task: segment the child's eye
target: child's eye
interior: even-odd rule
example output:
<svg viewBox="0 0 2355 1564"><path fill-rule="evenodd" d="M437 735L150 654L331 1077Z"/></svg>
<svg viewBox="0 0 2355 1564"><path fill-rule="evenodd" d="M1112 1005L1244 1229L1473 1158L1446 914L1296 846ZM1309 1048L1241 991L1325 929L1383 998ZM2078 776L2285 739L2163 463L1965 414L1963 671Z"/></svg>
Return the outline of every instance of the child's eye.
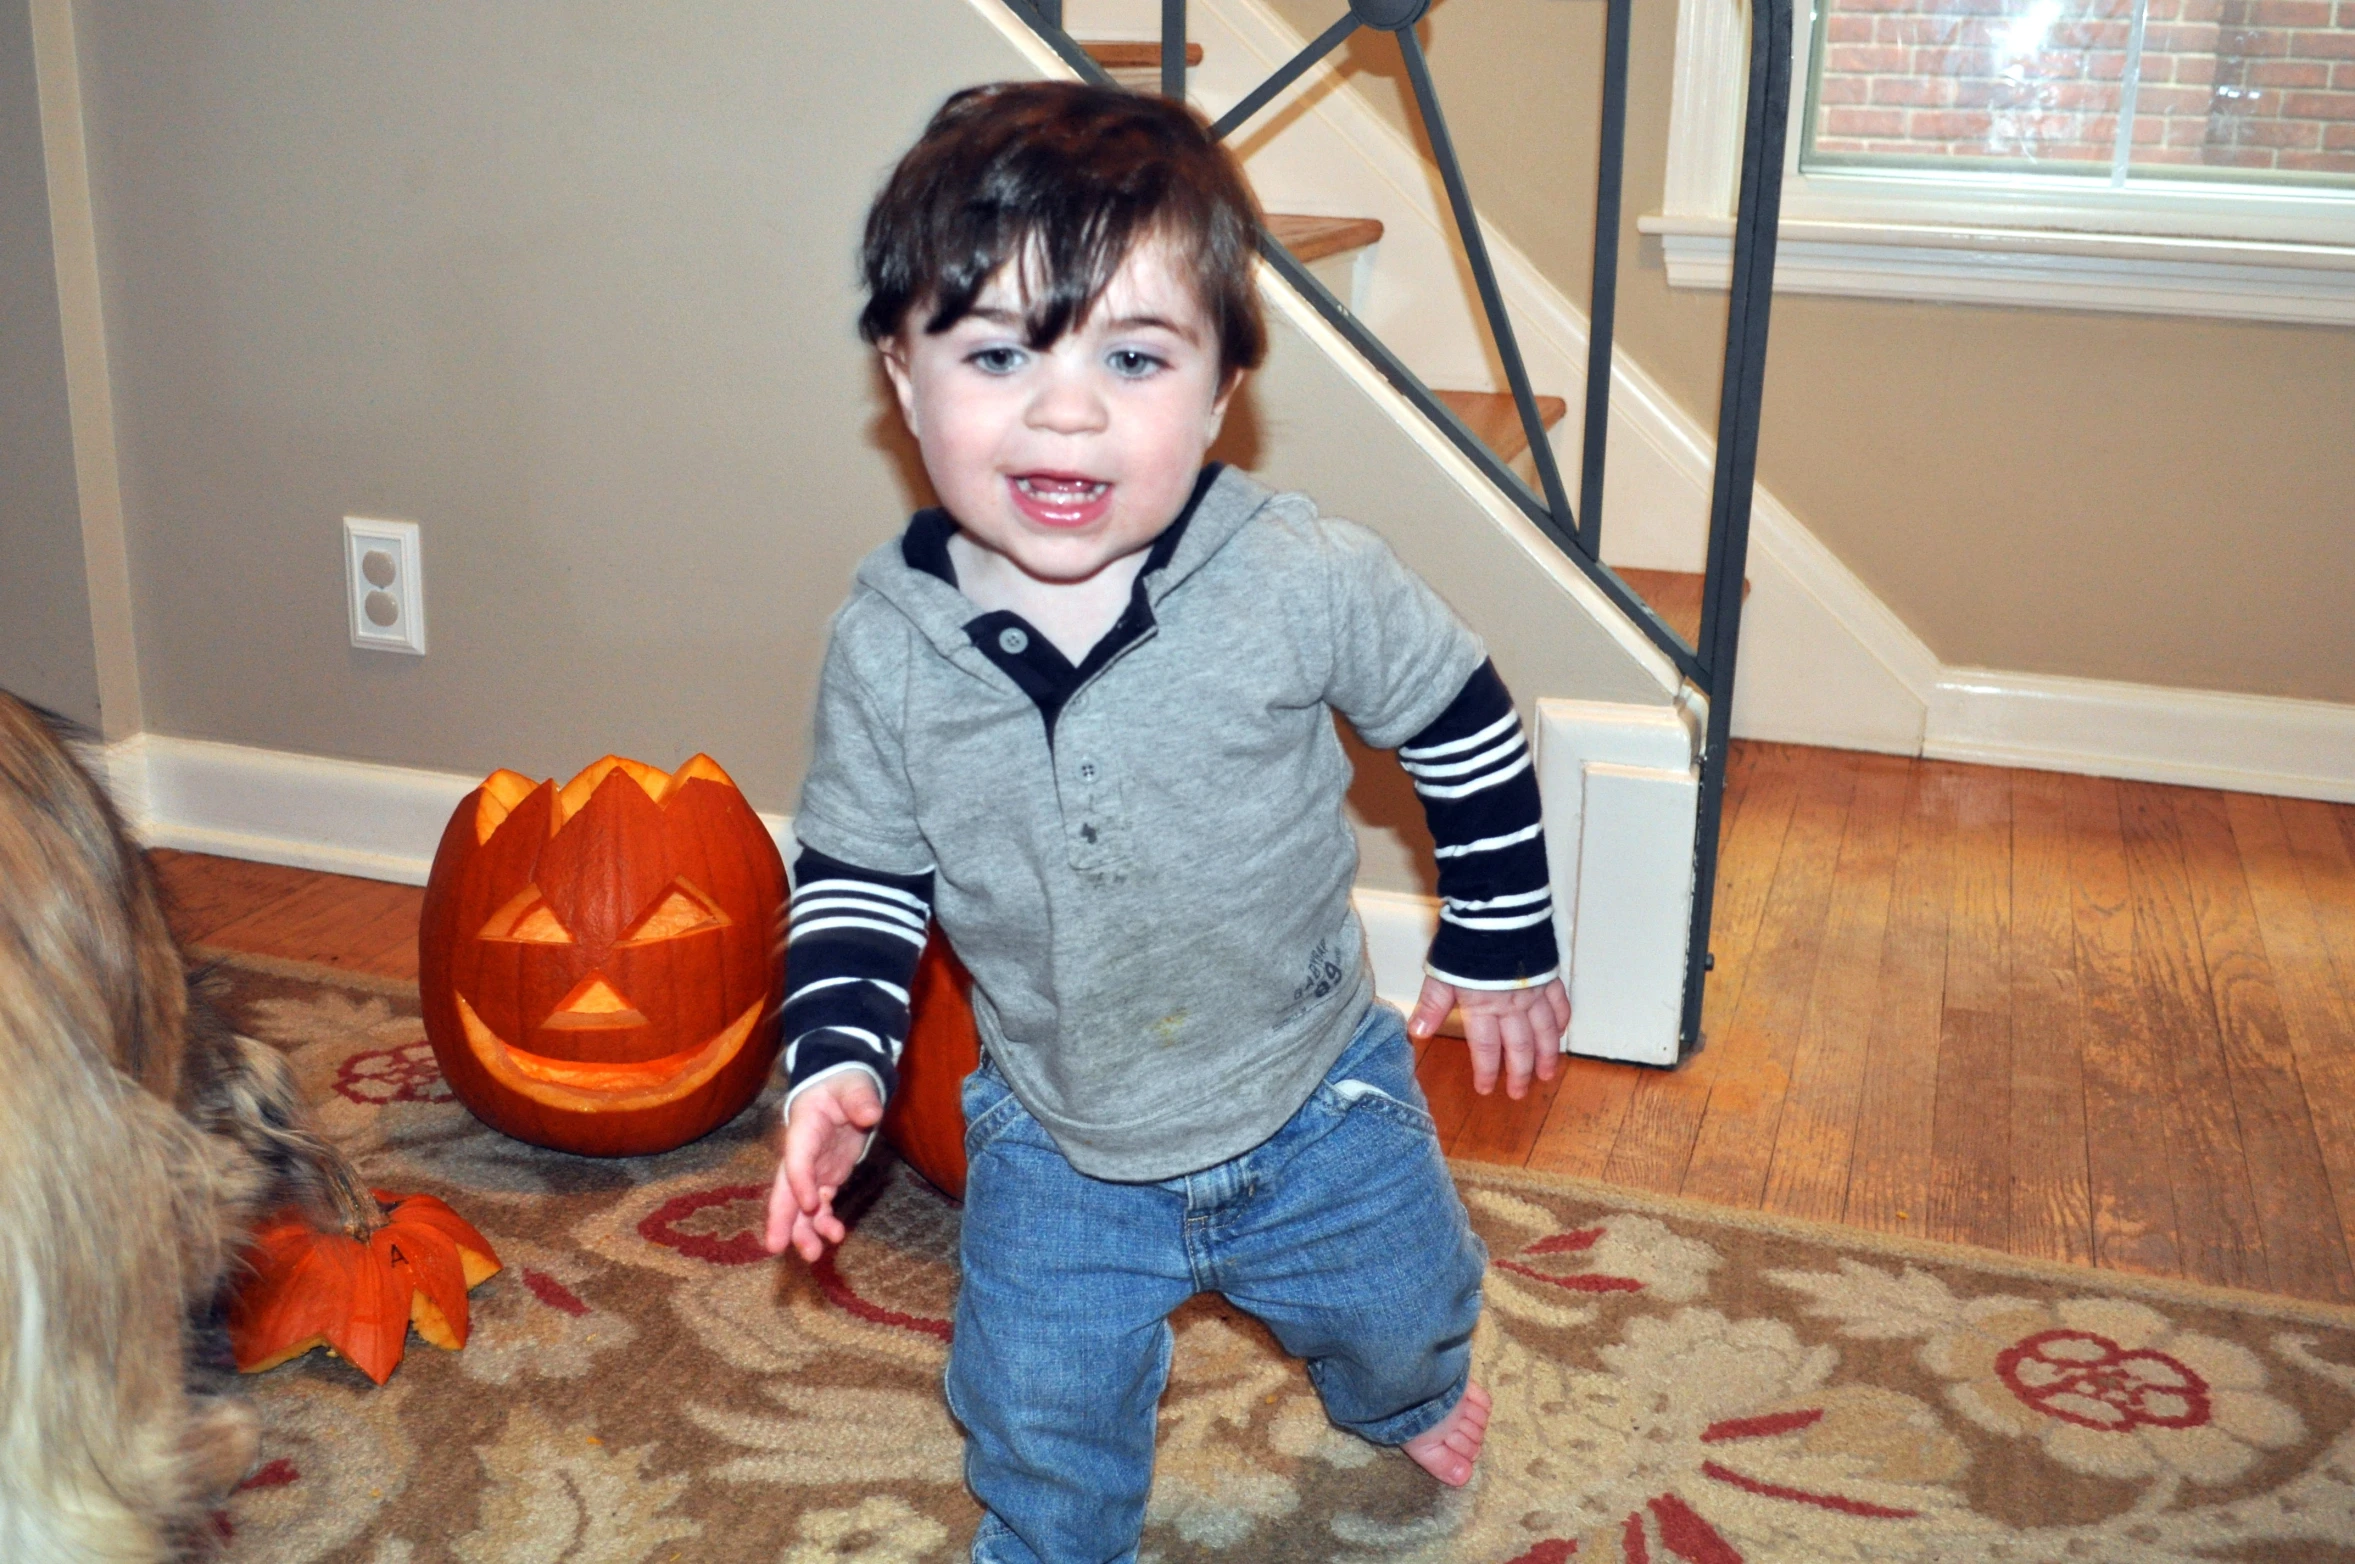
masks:
<svg viewBox="0 0 2355 1564"><path fill-rule="evenodd" d="M990 346L978 350L968 356L967 362L987 374L1000 375L1011 373L1021 365L1024 357L1019 349L1007 346Z"/></svg>
<svg viewBox="0 0 2355 1564"><path fill-rule="evenodd" d="M1166 366L1165 361L1154 355L1138 349L1118 349L1109 354L1107 361L1114 373L1124 378L1143 378Z"/></svg>

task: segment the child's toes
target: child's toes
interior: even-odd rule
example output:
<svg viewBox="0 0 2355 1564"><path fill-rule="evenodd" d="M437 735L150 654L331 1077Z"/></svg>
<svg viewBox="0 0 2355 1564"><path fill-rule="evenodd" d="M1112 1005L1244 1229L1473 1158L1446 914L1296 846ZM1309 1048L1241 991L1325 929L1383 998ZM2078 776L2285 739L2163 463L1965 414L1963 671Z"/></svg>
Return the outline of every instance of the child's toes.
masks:
<svg viewBox="0 0 2355 1564"><path fill-rule="evenodd" d="M1403 1445L1404 1452L1439 1481L1451 1486L1461 1486L1468 1481L1483 1444L1490 1410L1490 1398L1476 1385L1469 1385L1460 1401L1440 1423Z"/></svg>

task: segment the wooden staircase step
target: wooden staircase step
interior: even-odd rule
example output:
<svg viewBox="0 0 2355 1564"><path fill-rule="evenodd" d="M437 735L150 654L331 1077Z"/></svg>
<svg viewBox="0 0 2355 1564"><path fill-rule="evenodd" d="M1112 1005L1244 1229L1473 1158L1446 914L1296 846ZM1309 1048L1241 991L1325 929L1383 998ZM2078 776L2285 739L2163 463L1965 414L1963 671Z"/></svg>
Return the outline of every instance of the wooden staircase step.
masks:
<svg viewBox="0 0 2355 1564"><path fill-rule="evenodd" d="M1162 45L1155 40L1113 40L1082 42L1079 47L1105 70L1159 68L1162 56ZM1190 41L1186 46L1186 63L1190 66L1199 65L1203 57L1202 45Z"/></svg>
<svg viewBox="0 0 2355 1564"><path fill-rule="evenodd" d="M1377 243L1385 232L1379 219L1271 213L1266 216L1267 230L1301 262L1307 263Z"/></svg>
<svg viewBox="0 0 2355 1564"><path fill-rule="evenodd" d="M1698 645L1704 578L1699 572L1681 572L1613 567L1620 579L1690 645ZM1742 590L1746 601L1752 585L1746 579Z"/></svg>
<svg viewBox="0 0 2355 1564"><path fill-rule="evenodd" d="M1509 393L1440 389L1432 393L1502 460L1509 462L1527 451L1528 443L1515 401ZM1535 398L1541 420L1549 429L1561 422L1567 411L1565 399L1541 394Z"/></svg>

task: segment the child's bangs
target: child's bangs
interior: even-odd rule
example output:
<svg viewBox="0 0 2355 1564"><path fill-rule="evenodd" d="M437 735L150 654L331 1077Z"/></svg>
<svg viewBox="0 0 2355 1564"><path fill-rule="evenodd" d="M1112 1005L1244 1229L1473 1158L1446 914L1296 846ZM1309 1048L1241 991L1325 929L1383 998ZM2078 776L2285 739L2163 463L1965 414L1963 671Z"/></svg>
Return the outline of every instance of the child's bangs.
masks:
<svg viewBox="0 0 2355 1564"><path fill-rule="evenodd" d="M947 256L924 328L929 334L948 330L972 312L993 280L1003 274L1021 315L1025 345L1036 351L1045 349L1087 320L1133 249L1142 244L1169 244L1175 265L1190 270L1180 224L1163 221L1158 212L1105 207L1076 221L1056 222L1052 214L1032 214L1026 221L1003 223Z"/></svg>

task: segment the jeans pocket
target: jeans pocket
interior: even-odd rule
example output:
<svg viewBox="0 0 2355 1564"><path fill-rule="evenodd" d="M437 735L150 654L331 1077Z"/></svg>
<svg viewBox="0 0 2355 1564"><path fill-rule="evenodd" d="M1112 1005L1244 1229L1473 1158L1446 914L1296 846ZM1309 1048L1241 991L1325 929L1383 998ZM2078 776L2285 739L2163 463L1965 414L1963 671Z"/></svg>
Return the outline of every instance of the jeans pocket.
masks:
<svg viewBox="0 0 2355 1564"><path fill-rule="evenodd" d="M966 1077L961 1086L961 1104L966 1124L964 1147L968 1163L990 1144L1028 1116L995 1068L985 1064Z"/></svg>
<svg viewBox="0 0 2355 1564"><path fill-rule="evenodd" d="M1328 1088L1343 1104L1345 1113L1372 1112L1396 1121L1420 1136L1435 1136L1435 1122L1427 1111L1416 1102L1402 1098L1390 1091L1362 1079L1347 1078L1330 1082Z"/></svg>

